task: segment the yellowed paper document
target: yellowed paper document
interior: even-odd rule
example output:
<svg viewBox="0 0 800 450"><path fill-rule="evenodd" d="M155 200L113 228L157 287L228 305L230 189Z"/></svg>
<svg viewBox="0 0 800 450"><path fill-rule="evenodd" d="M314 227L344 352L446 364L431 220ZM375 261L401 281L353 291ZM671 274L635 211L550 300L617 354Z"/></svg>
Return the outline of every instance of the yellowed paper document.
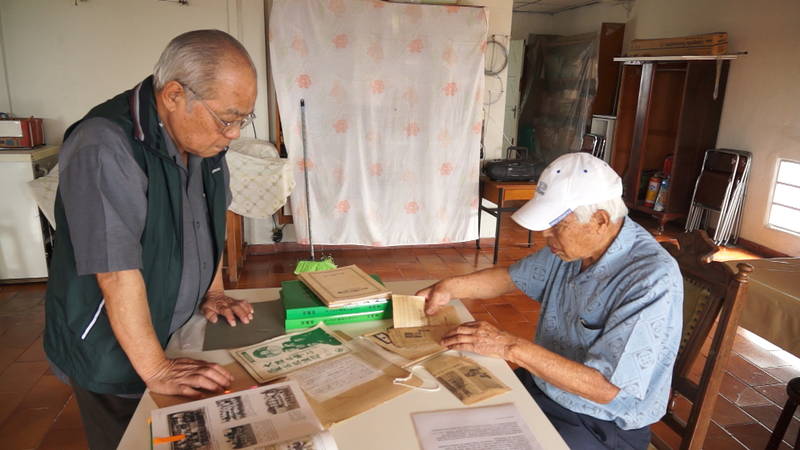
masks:
<svg viewBox="0 0 800 450"><path fill-rule="evenodd" d="M447 306L441 309L437 314L430 316L425 314L425 298L420 296L398 295L392 295L393 319L394 328L422 327L439 326L447 325L452 326L460 324L461 322L457 312L453 306Z"/></svg>
<svg viewBox="0 0 800 450"><path fill-rule="evenodd" d="M348 354L327 360L310 367L291 373L288 378L296 380L307 395L319 402L323 402L360 385L383 375L383 371L376 369L353 354Z"/></svg>
<svg viewBox="0 0 800 450"><path fill-rule="evenodd" d="M433 376L466 405L471 405L511 390L485 368L469 358L444 354L424 362L423 365L429 373Z"/></svg>

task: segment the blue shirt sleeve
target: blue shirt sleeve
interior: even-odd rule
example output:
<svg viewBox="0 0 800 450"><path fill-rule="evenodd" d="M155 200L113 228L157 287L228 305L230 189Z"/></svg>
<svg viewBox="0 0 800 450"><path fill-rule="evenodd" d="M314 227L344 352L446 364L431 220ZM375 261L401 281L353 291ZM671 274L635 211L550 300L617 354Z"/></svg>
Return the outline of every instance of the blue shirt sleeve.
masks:
<svg viewBox="0 0 800 450"><path fill-rule="evenodd" d="M627 394L638 399L644 399L657 370L671 370L661 366L660 361L665 361L661 353L676 350L681 334L680 328L674 329L674 324L682 322L676 316L682 314L682 279L679 273L667 273L677 269L674 263L666 262L664 267L668 268L662 276L651 277L649 283L635 283L628 293L624 294L618 306L611 311L602 329L588 331L599 335L587 350L585 365L592 367L602 373L604 377Z"/></svg>

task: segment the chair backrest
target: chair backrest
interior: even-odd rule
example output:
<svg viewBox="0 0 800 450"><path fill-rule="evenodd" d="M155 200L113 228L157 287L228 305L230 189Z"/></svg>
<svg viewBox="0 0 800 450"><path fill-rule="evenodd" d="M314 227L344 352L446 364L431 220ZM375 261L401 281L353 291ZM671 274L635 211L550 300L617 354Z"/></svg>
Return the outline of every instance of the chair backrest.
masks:
<svg viewBox="0 0 800 450"><path fill-rule="evenodd" d="M679 247L667 242L661 243L678 262L684 281L684 326L682 339L674 370L672 383L673 397L679 394L687 398L692 404L688 419L684 421L672 412L672 403L662 421L682 436L681 449L700 449L706 436L730 351L733 344L746 295L746 290L752 266L743 263L737 264L737 273L725 264L712 261L713 254L719 249L702 229L677 236ZM716 327L703 370L697 381L690 379L689 373L716 321ZM654 437L654 443L661 448L668 448L665 443Z"/></svg>

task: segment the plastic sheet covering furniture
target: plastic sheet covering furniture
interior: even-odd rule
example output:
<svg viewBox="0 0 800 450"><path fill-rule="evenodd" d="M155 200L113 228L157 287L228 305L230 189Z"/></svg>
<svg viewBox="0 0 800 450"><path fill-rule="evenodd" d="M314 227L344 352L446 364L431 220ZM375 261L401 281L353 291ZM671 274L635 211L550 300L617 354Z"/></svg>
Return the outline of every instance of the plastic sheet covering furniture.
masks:
<svg viewBox="0 0 800 450"><path fill-rule="evenodd" d="M800 258L770 258L727 262L732 267L741 262L749 263L755 269L751 275L747 302L740 321L741 326L800 358L800 282Z"/></svg>
<svg viewBox="0 0 800 450"><path fill-rule="evenodd" d="M232 142L226 157L230 172L230 184L232 195L232 202L229 209L239 215L252 218L268 218L286 203L287 199L295 185L294 175L287 159L280 158L277 151L273 145L266 141L249 138L241 138Z"/></svg>
<svg viewBox="0 0 800 450"><path fill-rule="evenodd" d="M270 50L272 69L288 156L298 182L291 198L293 219L299 243L308 243L307 211L311 211L311 228L314 244L348 244L380 246L461 242L477 238L481 106L484 93L484 52L488 22L485 8L391 3L379 1L274 0L270 16ZM300 100L305 100L307 159L303 158ZM308 176L310 208L305 201L304 171Z"/></svg>
<svg viewBox="0 0 800 450"><path fill-rule="evenodd" d="M531 124L535 130L536 145L531 155L533 159L546 165L564 153L581 150L584 133L591 119L591 108L597 89L597 73L599 37L598 32L573 36L530 35L526 51L526 68L525 85L522 90L520 125Z"/></svg>

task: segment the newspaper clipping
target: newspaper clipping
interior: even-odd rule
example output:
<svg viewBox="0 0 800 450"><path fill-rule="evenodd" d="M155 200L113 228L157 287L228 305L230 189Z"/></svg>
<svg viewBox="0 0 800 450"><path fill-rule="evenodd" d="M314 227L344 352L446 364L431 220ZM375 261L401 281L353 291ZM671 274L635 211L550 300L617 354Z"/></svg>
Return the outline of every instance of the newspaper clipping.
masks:
<svg viewBox="0 0 800 450"><path fill-rule="evenodd" d="M229 350L233 357L261 384L284 376L289 373L336 356L344 354L351 350L329 329L321 323L315 327L301 332L281 336L250 346Z"/></svg>
<svg viewBox="0 0 800 450"><path fill-rule="evenodd" d="M313 443L313 436L324 430L298 385L292 381L215 397L152 411L152 429L154 438L183 437L179 440L158 447L166 448L168 444L171 450L217 450L286 448L276 444L306 439ZM317 447L295 446L287 448L309 449Z"/></svg>
<svg viewBox="0 0 800 450"><path fill-rule="evenodd" d="M489 371L470 358L447 355L441 355L423 364L425 369L466 405L471 405L511 390Z"/></svg>

